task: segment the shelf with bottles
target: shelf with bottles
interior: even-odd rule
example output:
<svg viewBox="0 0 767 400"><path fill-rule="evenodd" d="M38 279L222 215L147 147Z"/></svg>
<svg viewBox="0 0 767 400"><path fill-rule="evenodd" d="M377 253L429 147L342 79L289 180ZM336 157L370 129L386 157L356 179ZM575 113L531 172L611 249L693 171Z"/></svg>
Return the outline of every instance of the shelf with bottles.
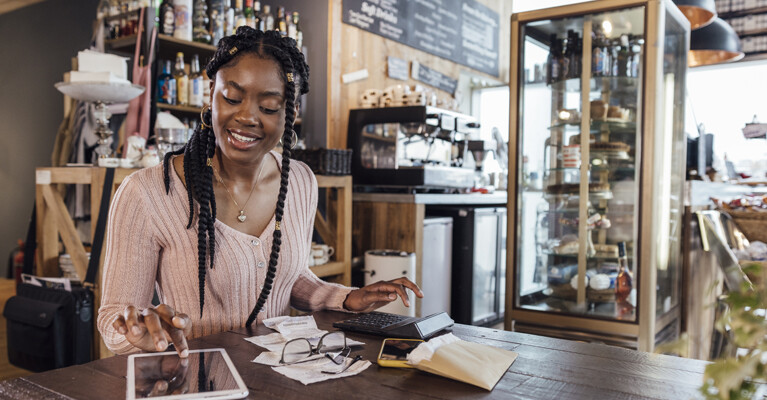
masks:
<svg viewBox="0 0 767 400"><path fill-rule="evenodd" d="M595 25L591 47L591 68L590 75L594 77L603 77L636 78L640 76L642 49L644 45L644 36L634 34L622 34L616 37L608 37L599 25ZM567 32L566 38L559 38L556 32L550 33L544 42L549 46L549 54L546 61L546 81L556 89L581 91L580 84L582 69L583 41L580 33L570 28ZM568 85L569 80L575 80L579 82Z"/></svg>

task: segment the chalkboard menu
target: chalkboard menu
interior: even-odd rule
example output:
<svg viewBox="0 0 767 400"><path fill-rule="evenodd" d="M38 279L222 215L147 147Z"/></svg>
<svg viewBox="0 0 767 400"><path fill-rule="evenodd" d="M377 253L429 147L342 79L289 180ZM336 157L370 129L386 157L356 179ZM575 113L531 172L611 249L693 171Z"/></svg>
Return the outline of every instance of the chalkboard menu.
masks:
<svg viewBox="0 0 767 400"><path fill-rule="evenodd" d="M343 0L343 22L367 31L467 66L498 77L499 51L499 14L474 0Z"/></svg>

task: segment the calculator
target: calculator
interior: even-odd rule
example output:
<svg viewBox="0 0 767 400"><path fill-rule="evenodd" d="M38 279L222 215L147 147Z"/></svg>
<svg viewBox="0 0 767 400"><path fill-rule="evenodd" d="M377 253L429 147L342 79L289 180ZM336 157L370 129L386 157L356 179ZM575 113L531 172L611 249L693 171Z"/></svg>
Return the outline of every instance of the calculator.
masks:
<svg viewBox="0 0 767 400"><path fill-rule="evenodd" d="M380 312L372 312L359 315L353 318L333 323L333 326L342 330L376 335L390 337L420 339L426 339L445 329L450 327L454 324L454 320L445 312L436 313L425 317L418 318Z"/></svg>

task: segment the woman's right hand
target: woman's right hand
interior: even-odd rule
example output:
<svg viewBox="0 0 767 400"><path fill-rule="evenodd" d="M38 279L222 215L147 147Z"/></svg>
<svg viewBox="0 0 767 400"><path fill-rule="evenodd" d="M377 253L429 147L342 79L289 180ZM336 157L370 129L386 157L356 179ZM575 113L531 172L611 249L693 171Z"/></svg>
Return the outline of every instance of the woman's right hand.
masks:
<svg viewBox="0 0 767 400"><path fill-rule="evenodd" d="M188 357L188 347L186 338L191 332L191 320L187 314L176 312L172 307L162 304L155 307L148 308L141 311L133 306L128 306L120 316L114 321L113 326L119 333L123 334L132 345L144 351L165 351L170 343L173 343L180 357L184 358Z"/></svg>

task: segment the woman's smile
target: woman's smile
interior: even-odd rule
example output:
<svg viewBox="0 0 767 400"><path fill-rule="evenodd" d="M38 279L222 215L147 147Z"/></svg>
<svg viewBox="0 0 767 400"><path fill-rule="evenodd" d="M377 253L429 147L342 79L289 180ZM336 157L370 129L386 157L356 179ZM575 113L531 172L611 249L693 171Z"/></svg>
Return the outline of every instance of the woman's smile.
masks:
<svg viewBox="0 0 767 400"><path fill-rule="evenodd" d="M252 133L239 130L235 129L227 129L228 136L228 142L235 148L241 150L246 150L250 148L263 140L263 137L260 137Z"/></svg>

